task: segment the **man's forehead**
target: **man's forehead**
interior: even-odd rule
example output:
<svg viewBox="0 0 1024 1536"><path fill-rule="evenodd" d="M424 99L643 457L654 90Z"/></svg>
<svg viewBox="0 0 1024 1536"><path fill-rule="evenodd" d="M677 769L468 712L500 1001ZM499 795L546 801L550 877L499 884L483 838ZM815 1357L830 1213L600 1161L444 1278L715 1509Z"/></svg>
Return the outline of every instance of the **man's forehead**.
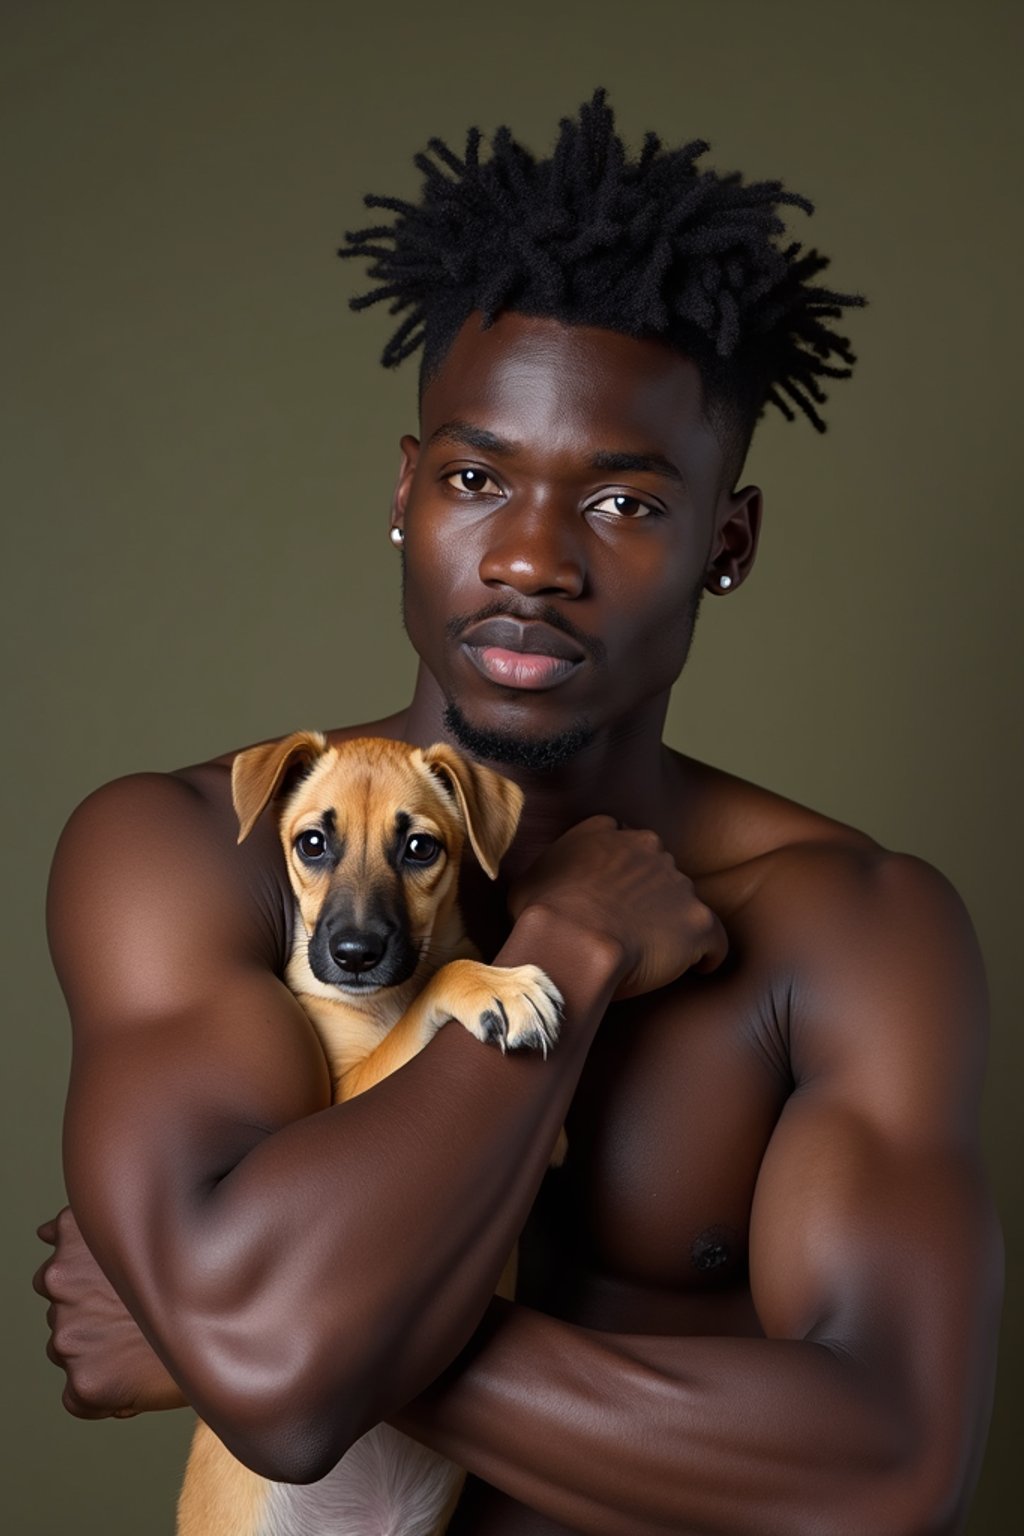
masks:
<svg viewBox="0 0 1024 1536"><path fill-rule="evenodd" d="M630 469L629 456L652 461L634 468L657 468L657 472L679 474L679 459L717 452L717 442L704 414L701 377L694 362L664 344L590 326L578 326L512 313L502 313L491 327L483 327L479 316L470 316L422 393L421 420L424 441L511 455L541 443L586 454L588 460L608 456L608 468Z"/></svg>

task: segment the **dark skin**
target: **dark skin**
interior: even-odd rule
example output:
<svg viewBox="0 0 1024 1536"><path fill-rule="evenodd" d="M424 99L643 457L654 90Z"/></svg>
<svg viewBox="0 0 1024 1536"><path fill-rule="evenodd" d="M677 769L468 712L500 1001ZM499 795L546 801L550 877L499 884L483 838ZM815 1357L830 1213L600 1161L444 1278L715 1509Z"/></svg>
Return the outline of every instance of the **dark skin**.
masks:
<svg viewBox="0 0 1024 1536"><path fill-rule="evenodd" d="M55 959L72 1011L76 1047L65 1132L70 1210L40 1231L57 1253L39 1272L69 1410L87 1417L192 1403L237 1455L268 1477L320 1477L361 1432L384 1416L472 1472L451 1536L720 1532L727 1536L960 1531L979 1466L991 1404L1003 1250L979 1152L978 1113L985 1049L985 987L976 943L959 899L937 872L834 822L667 749L660 740L670 688L687 655L696 591L743 582L755 555L761 501L756 489L734 490L692 363L657 343L508 314L486 332L471 318L422 397L422 442L407 437L391 520L405 531L407 625L422 662L408 710L334 735L381 734L424 745L449 738L444 705L453 698L471 727L537 742L582 725L589 743L548 774L500 764L527 792L521 830L493 888L467 866L461 892L471 935L496 962L541 964L567 997L564 1035L549 1060L499 1056L449 1024L416 1060L362 1098L334 1108L311 1028L279 979L288 939L289 896L271 817L237 850L225 760L108 786L75 813L55 861L50 918ZM578 642L580 665L548 690L510 689L481 674L460 644L467 623L492 610L549 624ZM522 1278L515 1304L490 1299L506 1254L521 1232ZM562 1120L571 1146L565 1168L544 1178Z"/></svg>

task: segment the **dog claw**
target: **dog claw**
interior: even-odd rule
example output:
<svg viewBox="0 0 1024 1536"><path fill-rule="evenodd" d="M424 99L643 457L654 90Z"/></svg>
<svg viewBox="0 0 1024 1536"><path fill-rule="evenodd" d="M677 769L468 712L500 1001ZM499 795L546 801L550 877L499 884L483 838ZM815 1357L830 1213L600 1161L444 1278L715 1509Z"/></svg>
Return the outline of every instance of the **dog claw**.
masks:
<svg viewBox="0 0 1024 1536"><path fill-rule="evenodd" d="M538 1019L538 1039L535 1046L532 1037L529 1043L536 1048L538 1045L543 1057L546 1061L549 1046L552 1042L549 1037L546 1021L533 999L527 995L526 999Z"/></svg>
<svg viewBox="0 0 1024 1536"><path fill-rule="evenodd" d="M480 1016L479 1021L485 1040L489 1043L498 1044L504 1055L507 1048L507 1016L499 1000L494 999L501 1014L491 1009L485 1010Z"/></svg>

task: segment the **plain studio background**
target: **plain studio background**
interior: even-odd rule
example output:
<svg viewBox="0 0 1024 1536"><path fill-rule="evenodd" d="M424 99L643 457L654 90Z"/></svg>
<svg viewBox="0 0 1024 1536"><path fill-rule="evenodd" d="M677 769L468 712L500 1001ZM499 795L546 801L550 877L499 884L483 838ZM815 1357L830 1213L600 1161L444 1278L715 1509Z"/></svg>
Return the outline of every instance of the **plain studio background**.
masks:
<svg viewBox="0 0 1024 1536"><path fill-rule="evenodd" d="M835 257L829 280L871 298L847 326L861 359L854 381L834 387L824 439L803 422L764 420L747 470L767 491L760 567L740 594L704 606L693 656L672 703L670 742L932 860L956 882L973 913L990 967L995 1017L985 1139L1007 1231L1011 1288L1020 1268L1020 789L1024 776L1020 721L1019 309L1020 7L1011 3L610 3L422 4L262 3L6 0L1 69L4 336L5 620L11 627L7 818L5 1175L11 1180L5 1242L6 1528L21 1533L168 1533L190 1425L186 1413L86 1424L64 1414L29 1274L44 1254L33 1227L63 1203L59 1137L69 1053L65 1010L46 957L42 911L46 868L64 818L94 785L131 770L172 768L278 732L373 718L407 699L414 661L398 621L398 561L385 533L400 432L414 428L415 364L388 375L376 365L388 318L345 309L362 276L333 256L344 230L363 223L363 192L414 193L411 157L429 137L507 122L538 151L550 146L558 119L605 83L632 144L651 126L672 142L708 137L711 165L784 181L819 204L812 223L793 212L792 231ZM1024 1339L1012 1298L1007 1308L997 1409L971 1533L1010 1531L1020 1475L1012 1408L1021 1391Z"/></svg>

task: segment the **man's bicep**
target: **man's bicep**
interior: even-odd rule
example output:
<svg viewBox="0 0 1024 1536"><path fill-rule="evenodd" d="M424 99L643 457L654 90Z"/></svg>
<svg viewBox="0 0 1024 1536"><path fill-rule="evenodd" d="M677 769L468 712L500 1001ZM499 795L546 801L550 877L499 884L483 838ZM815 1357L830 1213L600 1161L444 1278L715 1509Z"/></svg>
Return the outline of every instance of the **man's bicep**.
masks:
<svg viewBox="0 0 1024 1536"><path fill-rule="evenodd" d="M83 1229L101 1258L120 1268L117 1252L153 1230L154 1211L167 1216L229 1170L260 1137L327 1104L329 1092L324 1060L304 1013L270 969L253 904L247 898L243 861L234 862L230 831L187 786L156 776L113 784L83 805L69 824L55 860L48 915L52 950L73 1018L73 1061L65 1133L67 1187Z"/></svg>
<svg viewBox="0 0 1024 1536"><path fill-rule="evenodd" d="M909 860L884 861L859 888L835 892L832 912L824 902L813 937L816 947L804 970L792 1029L795 1087L768 1147L758 1179L751 1221L751 1286L760 1319L768 1336L817 1340L862 1366L883 1400L930 1451L956 1459L975 1447L988 1415L1001 1287L1001 1239L979 1152L978 1107L986 1028L984 988L973 935L955 896L936 873Z"/></svg>
<svg viewBox="0 0 1024 1536"><path fill-rule="evenodd" d="M274 977L238 973L227 967L222 994L197 999L189 1010L140 1021L135 1028L122 1022L105 1035L94 1028L74 1052L65 1116L64 1161L68 1195L91 1246L102 1231L117 1232L124 1243L136 1242L156 1214L167 1232L181 1219L199 1218L201 1201L263 1138L329 1104L329 1084L325 1062L306 1018L292 996Z"/></svg>
<svg viewBox="0 0 1024 1536"><path fill-rule="evenodd" d="M999 1236L988 1186L978 1160L951 1146L913 1147L890 1141L852 1107L811 1092L791 1098L764 1159L755 1194L751 1224L751 1288L759 1319L768 1337L813 1339L836 1347L885 1374L920 1348L946 1376L957 1332L988 1329L999 1294Z"/></svg>

